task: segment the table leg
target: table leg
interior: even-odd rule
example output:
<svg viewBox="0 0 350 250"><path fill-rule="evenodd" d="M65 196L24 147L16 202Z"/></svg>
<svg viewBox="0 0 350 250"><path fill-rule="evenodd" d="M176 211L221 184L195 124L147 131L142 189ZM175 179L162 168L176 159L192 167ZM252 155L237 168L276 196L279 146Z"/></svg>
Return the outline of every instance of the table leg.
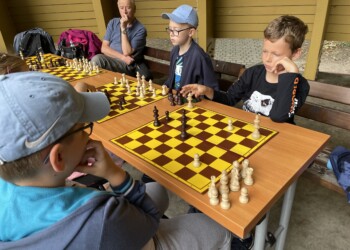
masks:
<svg viewBox="0 0 350 250"><path fill-rule="evenodd" d="M261 250L265 248L265 235L266 237L268 223L269 215L270 212L268 211L265 217L255 228L254 246L254 250Z"/></svg>
<svg viewBox="0 0 350 250"><path fill-rule="evenodd" d="M284 196L283 205L282 207L279 225L282 229L276 240L276 250L283 249L284 247L285 241L287 234L290 217L294 198L297 181L295 181L287 190Z"/></svg>

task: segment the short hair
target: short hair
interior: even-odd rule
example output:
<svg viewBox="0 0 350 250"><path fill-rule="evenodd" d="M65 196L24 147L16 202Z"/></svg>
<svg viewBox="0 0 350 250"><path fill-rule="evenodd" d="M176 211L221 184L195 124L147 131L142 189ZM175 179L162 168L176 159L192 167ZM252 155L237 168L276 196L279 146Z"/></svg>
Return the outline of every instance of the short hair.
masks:
<svg viewBox="0 0 350 250"><path fill-rule="evenodd" d="M136 7L136 5L135 0L129 0L130 4L134 7ZM119 1L121 0L117 0L117 4L119 5Z"/></svg>
<svg viewBox="0 0 350 250"><path fill-rule="evenodd" d="M12 182L29 178L35 177L41 168L43 168L44 163L41 155L41 151L35 153L30 155L11 162L7 162L2 165L0 165L0 177L7 181Z"/></svg>
<svg viewBox="0 0 350 250"><path fill-rule="evenodd" d="M21 59L21 58L17 56L4 53L1 53L0 51L0 75L6 74L19 67L25 65L25 61Z"/></svg>
<svg viewBox="0 0 350 250"><path fill-rule="evenodd" d="M285 15L277 18L270 22L264 31L264 35L265 39L267 39L271 41L275 41L283 37L284 37L285 41L290 45L292 52L294 52L299 48L301 48L308 30L308 26L304 22L298 18L294 16Z"/></svg>

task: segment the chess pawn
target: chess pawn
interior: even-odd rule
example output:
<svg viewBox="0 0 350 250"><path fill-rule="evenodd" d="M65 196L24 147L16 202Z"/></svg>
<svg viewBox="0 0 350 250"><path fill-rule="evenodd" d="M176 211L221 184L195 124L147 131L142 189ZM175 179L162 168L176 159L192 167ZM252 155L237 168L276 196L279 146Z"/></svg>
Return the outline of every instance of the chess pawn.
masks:
<svg viewBox="0 0 350 250"><path fill-rule="evenodd" d="M253 185L254 182L252 176L253 172L253 168L249 167L248 167L246 171L246 178L244 179L244 183L249 186L249 185Z"/></svg>
<svg viewBox="0 0 350 250"><path fill-rule="evenodd" d="M127 78L125 81L125 85L126 87L131 85L129 85L129 80Z"/></svg>
<svg viewBox="0 0 350 250"><path fill-rule="evenodd" d="M240 203L244 203L242 204L248 203L249 199L248 192L247 188L243 187L242 186L241 193L239 199Z"/></svg>
<svg viewBox="0 0 350 250"><path fill-rule="evenodd" d="M228 131L232 131L233 129L233 122L230 118L228 121L228 125L227 129Z"/></svg>
<svg viewBox="0 0 350 250"><path fill-rule="evenodd" d="M218 199L219 194L217 189L216 188L212 188L214 189L209 190L210 194L210 204L214 206L218 204L219 204L219 197Z"/></svg>
<svg viewBox="0 0 350 250"><path fill-rule="evenodd" d="M167 89L166 85L162 85L162 96L164 96L168 93L166 93L166 87Z"/></svg>
<svg viewBox="0 0 350 250"><path fill-rule="evenodd" d="M242 168L241 175L243 179L246 178L246 171L249 166L249 161L250 160L246 159L244 160L243 160L242 164Z"/></svg>
<svg viewBox="0 0 350 250"><path fill-rule="evenodd" d="M220 204L221 208L226 210L230 208L230 204L229 197L228 193L223 193L222 195Z"/></svg>
<svg viewBox="0 0 350 250"><path fill-rule="evenodd" d="M196 153L194 156L193 166L197 168L198 167L201 165L199 158L199 154Z"/></svg>
<svg viewBox="0 0 350 250"><path fill-rule="evenodd" d="M139 96L140 94L139 87L136 87L136 96Z"/></svg>
<svg viewBox="0 0 350 250"><path fill-rule="evenodd" d="M156 93L156 89L153 88L152 92L153 94L152 93L152 98L156 98L157 97Z"/></svg>
<svg viewBox="0 0 350 250"><path fill-rule="evenodd" d="M125 93L130 94L131 94L130 86L127 86L127 92Z"/></svg>

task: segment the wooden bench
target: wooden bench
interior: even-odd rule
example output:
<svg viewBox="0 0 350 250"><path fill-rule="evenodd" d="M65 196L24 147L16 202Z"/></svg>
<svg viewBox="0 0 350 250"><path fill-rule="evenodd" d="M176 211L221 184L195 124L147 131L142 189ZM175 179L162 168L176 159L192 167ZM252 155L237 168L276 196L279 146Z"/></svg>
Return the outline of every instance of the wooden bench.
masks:
<svg viewBox="0 0 350 250"><path fill-rule="evenodd" d="M150 47L146 47L144 53L149 67L154 76L153 79L158 79L154 82L162 85L167 78L169 72L170 58L170 51L163 50L155 48ZM241 64L239 64L212 59L212 63L219 82L219 86L221 90L226 91L231 84L244 72L245 66Z"/></svg>
<svg viewBox="0 0 350 250"><path fill-rule="evenodd" d="M350 88L313 81L309 81L310 87L310 92L306 102L298 112L296 119L300 116L317 122L318 127L310 127L315 130L320 130L320 128L328 126L331 128L336 128L337 131L332 133L328 132L332 136L340 136L334 133L344 133L341 135L345 136L350 134ZM328 145L317 157L313 164L307 170L304 175L318 182L323 186L336 191L342 194L345 194L343 189L338 184L335 176L332 170L327 169L326 165L330 154L335 145L331 146ZM310 121L308 124L312 124ZM297 123L299 125L298 120Z"/></svg>

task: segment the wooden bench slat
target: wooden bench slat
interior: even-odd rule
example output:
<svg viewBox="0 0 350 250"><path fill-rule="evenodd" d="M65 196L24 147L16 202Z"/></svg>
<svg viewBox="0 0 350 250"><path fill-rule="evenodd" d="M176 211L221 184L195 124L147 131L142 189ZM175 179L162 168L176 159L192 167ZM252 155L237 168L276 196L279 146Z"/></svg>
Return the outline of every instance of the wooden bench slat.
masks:
<svg viewBox="0 0 350 250"><path fill-rule="evenodd" d="M313 81L309 81L310 87L310 91L309 95L315 97L340 103L350 105L350 89L346 87L339 86Z"/></svg>
<svg viewBox="0 0 350 250"><path fill-rule="evenodd" d="M348 113L341 111L325 107L314 105L316 104L305 103L298 111L297 115L323 123L345 129L350 130L350 113Z"/></svg>

